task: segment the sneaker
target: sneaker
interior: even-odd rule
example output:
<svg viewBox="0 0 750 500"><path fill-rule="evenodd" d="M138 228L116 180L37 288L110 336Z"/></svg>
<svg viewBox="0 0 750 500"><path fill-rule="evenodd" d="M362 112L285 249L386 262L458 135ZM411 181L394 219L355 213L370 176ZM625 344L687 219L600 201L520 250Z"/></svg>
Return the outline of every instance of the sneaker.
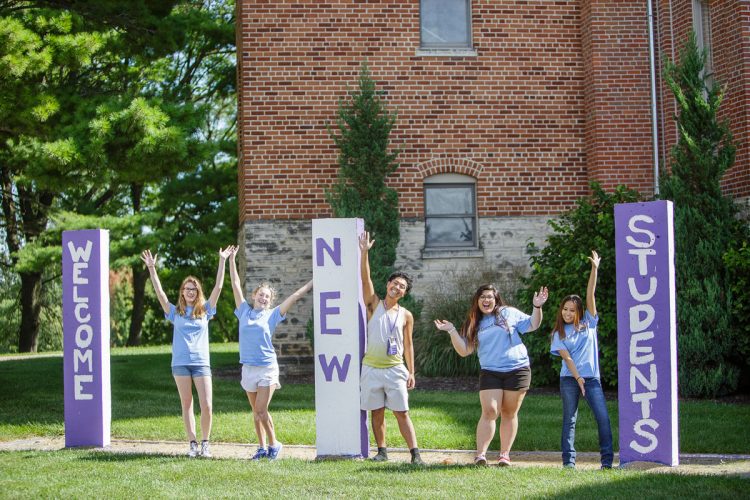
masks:
<svg viewBox="0 0 750 500"><path fill-rule="evenodd" d="M198 445L196 441L190 441L188 456L192 458L196 457L198 455L199 451Z"/></svg>
<svg viewBox="0 0 750 500"><path fill-rule="evenodd" d="M568 469L575 469L576 467L577 466L573 463L567 463L563 465L563 468Z"/></svg>
<svg viewBox="0 0 750 500"><path fill-rule="evenodd" d="M378 452L371 460L378 462L383 462L388 461L388 459L387 452L383 450L378 450Z"/></svg>
<svg viewBox="0 0 750 500"><path fill-rule="evenodd" d="M421 454L417 453L412 456L411 460L411 464L416 465L425 465L424 461L421 458Z"/></svg>
<svg viewBox="0 0 750 500"><path fill-rule="evenodd" d="M257 461L268 456L268 452L265 448L259 447L256 451L254 455L249 459Z"/></svg>
<svg viewBox="0 0 750 500"><path fill-rule="evenodd" d="M503 467L507 467L511 466L511 462L509 458L509 454L507 453L501 453L501 454L498 461L498 466Z"/></svg>
<svg viewBox="0 0 750 500"><path fill-rule="evenodd" d="M477 456L474 459L474 465L479 466L486 466L487 462L486 455L482 454Z"/></svg>
<svg viewBox="0 0 750 500"><path fill-rule="evenodd" d="M612 469L612 465L602 465L601 468L601 470L610 470Z"/></svg>
<svg viewBox="0 0 750 500"><path fill-rule="evenodd" d="M283 447L282 443L281 442L277 442L277 446L269 446L267 454L267 458L270 460L276 460Z"/></svg>
<svg viewBox="0 0 750 500"><path fill-rule="evenodd" d="M204 458L211 458L212 456L210 449L209 441L204 439L201 443L200 456Z"/></svg>

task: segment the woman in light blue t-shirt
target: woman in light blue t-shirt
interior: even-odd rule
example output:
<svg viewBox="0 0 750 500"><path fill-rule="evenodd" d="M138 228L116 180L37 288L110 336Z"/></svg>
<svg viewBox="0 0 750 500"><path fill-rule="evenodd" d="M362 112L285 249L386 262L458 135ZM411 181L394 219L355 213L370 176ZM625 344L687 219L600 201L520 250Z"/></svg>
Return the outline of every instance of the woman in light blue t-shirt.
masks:
<svg viewBox="0 0 750 500"><path fill-rule="evenodd" d="M237 248L232 249L230 264L230 275L236 308L235 313L239 321L239 353L242 366L241 385L245 391L253 412L255 431L260 445L251 460L269 459L274 461L282 450L282 443L277 440L273 420L268 410L275 390L281 387L279 380L279 368L275 351L272 341L273 334L277 326L286 319L286 313L298 300L312 288L312 279L287 298L279 306L273 307L276 291L267 283L262 283L255 288L251 296L252 306L245 300L235 260Z"/></svg>
<svg viewBox="0 0 750 500"><path fill-rule="evenodd" d="M156 254L152 255L150 250L143 251L141 257L148 269L157 298L164 312L166 319L173 323L172 360L172 371L181 401L183 422L189 442L188 456L193 457L198 456L211 457L209 442L212 423L212 382L210 366L208 322L216 313L216 306L222 287L225 271L225 262L231 252L232 246L218 252L220 256L215 285L209 298L206 300L199 280L192 276L186 277L181 284L177 305L170 303L161 285L156 269ZM193 383L198 394L201 411L201 424L202 440L200 450L197 443L192 388Z"/></svg>
<svg viewBox="0 0 750 500"><path fill-rule="evenodd" d="M582 299L576 295L569 295L563 299L557 314L556 324L552 334L551 353L562 357L563 361L560 376L560 391L563 404L563 418L561 442L563 467L574 468L576 463L576 451L574 446L575 430L580 396L585 398L594 415L598 428L602 470L612 468L613 458L613 438L604 394L600 380L597 333L598 318L595 297L595 290L600 259L596 251L591 251L591 270L587 287L585 313Z"/></svg>
<svg viewBox="0 0 750 500"><path fill-rule="evenodd" d="M548 290L544 286L534 293L532 301L533 311L531 315L505 304L494 285L486 284L479 287L472 298L470 309L460 331L449 321L435 319L435 325L439 330L448 332L454 349L462 358L477 351L481 368L479 384L482 413L476 429L477 451L475 465L487 465L486 453L496 431L496 420L500 417L500 454L498 466L511 466L510 451L518 430L518 413L531 381L530 359L520 336L538 328L542 320L542 308L548 297Z"/></svg>

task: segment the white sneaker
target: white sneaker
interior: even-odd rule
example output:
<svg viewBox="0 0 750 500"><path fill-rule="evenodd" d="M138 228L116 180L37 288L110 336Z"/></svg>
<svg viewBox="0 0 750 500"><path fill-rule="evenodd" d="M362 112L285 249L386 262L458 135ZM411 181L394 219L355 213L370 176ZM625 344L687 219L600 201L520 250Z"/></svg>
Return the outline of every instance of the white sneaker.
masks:
<svg viewBox="0 0 750 500"><path fill-rule="evenodd" d="M196 457L198 455L199 451L198 445L196 441L190 441L188 456L192 458Z"/></svg>
<svg viewBox="0 0 750 500"><path fill-rule="evenodd" d="M211 458L212 456L210 449L209 441L204 439L201 443L200 455L204 458Z"/></svg>

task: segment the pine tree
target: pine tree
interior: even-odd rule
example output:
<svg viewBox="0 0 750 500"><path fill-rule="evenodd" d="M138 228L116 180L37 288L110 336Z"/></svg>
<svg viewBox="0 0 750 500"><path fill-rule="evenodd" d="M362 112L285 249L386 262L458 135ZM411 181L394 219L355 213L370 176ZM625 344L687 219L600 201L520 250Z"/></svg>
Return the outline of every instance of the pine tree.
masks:
<svg viewBox="0 0 750 500"><path fill-rule="evenodd" d="M722 194L720 183L722 176L734 162L735 148L728 124L717 117L724 92L718 83L708 81L704 74L706 56L699 51L693 33L681 53L679 64L666 61L665 79L677 101L679 112L676 118L679 138L671 153L671 173L661 178L661 197L674 201L678 340L679 386L682 396L713 396L731 393L738 386L739 368L732 360L738 333L730 322L731 298L728 274L721 258L737 238L741 237L743 227L736 217L736 209L732 200Z"/></svg>
<svg viewBox="0 0 750 500"><path fill-rule="evenodd" d="M388 276L396 259L396 250L399 240L399 217L397 192L386 184L386 178L398 168L396 160L399 151L389 151L389 138L396 121L396 114L389 112L379 94L365 62L361 66L357 89L349 93L349 101L340 101L337 117L338 136L330 133L339 151L338 162L340 167L338 180L325 195L332 208L335 217L362 217L376 244L370 253L370 260L373 283L381 296Z"/></svg>

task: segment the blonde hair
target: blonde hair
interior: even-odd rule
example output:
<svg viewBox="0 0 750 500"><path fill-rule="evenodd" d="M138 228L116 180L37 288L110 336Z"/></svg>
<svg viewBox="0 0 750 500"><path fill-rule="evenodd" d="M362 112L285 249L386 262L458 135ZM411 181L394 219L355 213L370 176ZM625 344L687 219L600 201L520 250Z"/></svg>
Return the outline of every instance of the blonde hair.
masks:
<svg viewBox="0 0 750 500"><path fill-rule="evenodd" d="M262 288L267 288L270 293L269 307L272 306L277 294L276 290L270 283L266 282L260 282L255 288L251 294L251 298L254 300L256 293Z"/></svg>
<svg viewBox="0 0 750 500"><path fill-rule="evenodd" d="M206 315L205 304L206 299L205 298L200 281L195 276L188 276L183 281L180 287L177 309L178 313L182 316L184 316L188 307L183 294L184 288L187 283L192 283L196 288L196 296L191 314L191 318L201 318Z"/></svg>

